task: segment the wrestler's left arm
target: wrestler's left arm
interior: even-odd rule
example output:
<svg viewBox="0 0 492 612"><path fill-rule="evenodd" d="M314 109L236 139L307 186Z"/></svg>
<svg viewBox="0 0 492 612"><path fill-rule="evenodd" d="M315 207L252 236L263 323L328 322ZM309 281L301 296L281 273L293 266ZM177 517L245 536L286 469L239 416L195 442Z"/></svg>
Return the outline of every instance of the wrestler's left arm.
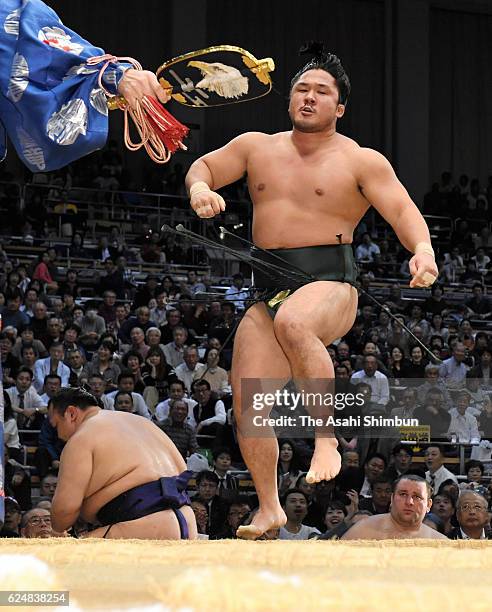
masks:
<svg viewBox="0 0 492 612"><path fill-rule="evenodd" d="M55 531L61 532L71 527L76 521L79 515L91 477L93 469L93 462L92 449L86 444L84 438L73 437L66 444L61 455L57 486L52 502L51 512L52 526Z"/></svg>
<svg viewBox="0 0 492 612"><path fill-rule="evenodd" d="M409 287L428 286L434 282L438 275L438 271L431 244L430 234L426 223L422 215L397 177L391 165L383 155L371 149L361 149L356 157L357 163L357 176L359 187L364 196L393 228L403 246L414 254L409 263L412 279Z"/></svg>

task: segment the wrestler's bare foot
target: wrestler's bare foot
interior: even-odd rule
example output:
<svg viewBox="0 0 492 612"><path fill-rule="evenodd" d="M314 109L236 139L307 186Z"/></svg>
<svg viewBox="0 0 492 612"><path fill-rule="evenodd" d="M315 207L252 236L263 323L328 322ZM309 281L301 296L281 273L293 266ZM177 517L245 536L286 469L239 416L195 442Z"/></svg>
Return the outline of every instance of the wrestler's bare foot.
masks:
<svg viewBox="0 0 492 612"><path fill-rule="evenodd" d="M287 518L281 506L279 505L272 510L258 510L249 525L242 525L238 527L236 534L238 538L250 540L255 540L257 539L270 530L277 529L285 525Z"/></svg>
<svg viewBox="0 0 492 612"><path fill-rule="evenodd" d="M341 468L341 457L337 449L338 444L336 438L332 437L317 437L315 443L315 450L311 461L310 468L306 476L306 481L311 484L317 483L324 480L331 480L338 474Z"/></svg>

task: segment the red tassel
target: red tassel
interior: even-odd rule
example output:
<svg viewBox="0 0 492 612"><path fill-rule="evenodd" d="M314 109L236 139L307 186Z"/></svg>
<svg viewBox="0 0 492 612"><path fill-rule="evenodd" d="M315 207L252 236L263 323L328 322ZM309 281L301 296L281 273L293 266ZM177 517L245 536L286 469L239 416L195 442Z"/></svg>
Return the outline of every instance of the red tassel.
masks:
<svg viewBox="0 0 492 612"><path fill-rule="evenodd" d="M189 132L189 128L178 121L153 97L145 96L143 106L145 114L146 113L150 128L163 143L167 150L173 153L179 148L186 149L182 142Z"/></svg>

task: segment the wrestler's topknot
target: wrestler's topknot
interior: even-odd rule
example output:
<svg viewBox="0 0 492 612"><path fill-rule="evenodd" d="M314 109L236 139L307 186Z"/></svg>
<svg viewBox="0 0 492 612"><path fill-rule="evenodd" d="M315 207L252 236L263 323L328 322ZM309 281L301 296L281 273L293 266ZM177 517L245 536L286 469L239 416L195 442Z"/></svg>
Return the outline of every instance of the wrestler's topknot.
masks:
<svg viewBox="0 0 492 612"><path fill-rule="evenodd" d="M291 90L302 74L309 70L316 69L324 70L330 74L335 78L339 92L339 103L346 105L347 103L351 88L350 81L343 67L339 58L335 55L326 51L323 43L315 41L310 41L303 44L299 51L300 56L307 54L313 56L311 60L297 72L291 81Z"/></svg>

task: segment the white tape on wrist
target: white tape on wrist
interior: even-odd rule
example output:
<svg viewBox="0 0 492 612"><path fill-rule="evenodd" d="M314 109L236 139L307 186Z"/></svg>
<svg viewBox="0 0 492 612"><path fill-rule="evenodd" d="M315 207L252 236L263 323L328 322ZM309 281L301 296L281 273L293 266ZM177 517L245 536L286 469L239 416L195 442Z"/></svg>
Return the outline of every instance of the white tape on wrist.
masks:
<svg viewBox="0 0 492 612"><path fill-rule="evenodd" d="M430 255L434 258L435 258L435 254L431 244L426 242L421 242L416 245L415 250L415 254L425 253Z"/></svg>
<svg viewBox="0 0 492 612"><path fill-rule="evenodd" d="M209 185L203 181L199 181L195 183L190 187L190 198L191 198L199 193L202 193L212 191Z"/></svg>

